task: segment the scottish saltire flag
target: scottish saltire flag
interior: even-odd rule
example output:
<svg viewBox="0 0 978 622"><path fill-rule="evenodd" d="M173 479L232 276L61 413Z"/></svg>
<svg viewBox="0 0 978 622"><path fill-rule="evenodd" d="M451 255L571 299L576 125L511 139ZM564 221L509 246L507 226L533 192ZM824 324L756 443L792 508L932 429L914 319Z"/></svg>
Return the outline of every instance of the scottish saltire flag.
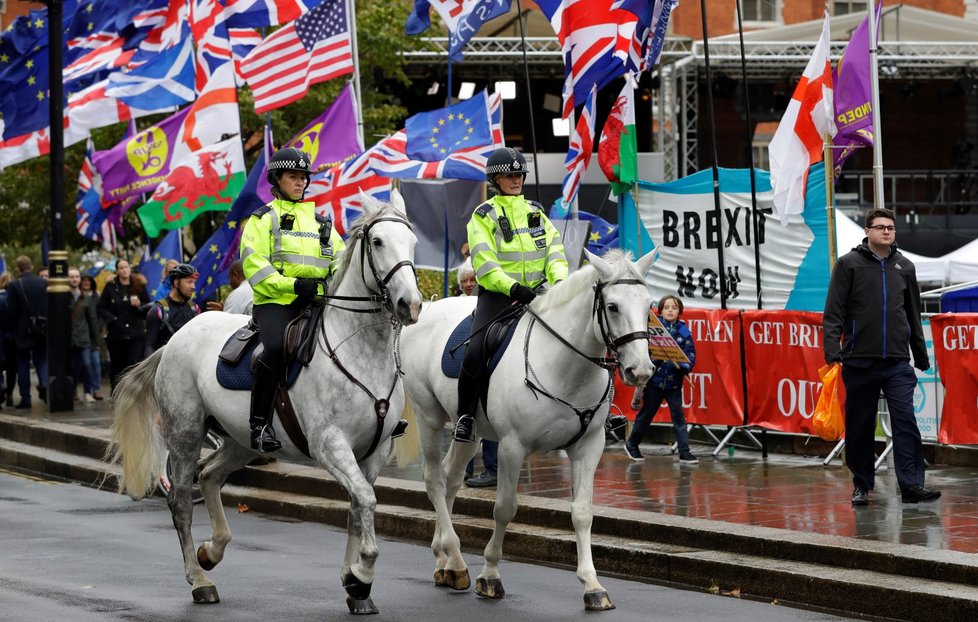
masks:
<svg viewBox="0 0 978 622"><path fill-rule="evenodd" d="M109 78L106 94L122 101L130 106L146 110L160 110L193 101L196 97L195 84L195 59L192 39L188 36L181 44L152 54L144 54L148 61L126 73L113 73Z"/></svg>
<svg viewBox="0 0 978 622"><path fill-rule="evenodd" d="M320 4L323 0L225 0L224 19L229 26L238 27L258 27L284 24L298 18Z"/></svg>
<svg viewBox="0 0 978 622"><path fill-rule="evenodd" d="M511 0L415 0L415 8L406 20L405 29L408 35L420 34L430 27L429 9L434 8L448 28L450 39L450 59L454 61L462 61L462 49L479 30L484 23L508 12L511 5Z"/></svg>
<svg viewBox="0 0 978 622"><path fill-rule="evenodd" d="M348 84L324 113L317 117L282 147L294 147L304 152L310 159L310 169L315 175L341 165L363 152L363 146L359 138L357 113L351 84ZM265 202L272 201L271 187L263 175L258 184L258 194Z"/></svg>
<svg viewBox="0 0 978 622"><path fill-rule="evenodd" d="M412 159L431 162L443 160L450 154L466 148L492 144L487 94L483 90L480 95L450 106L436 110L416 114L408 118L405 124L406 140L406 155Z"/></svg>
<svg viewBox="0 0 978 622"><path fill-rule="evenodd" d="M391 180L375 173L370 166L370 152L365 152L344 164L334 167L312 181L306 195L306 199L315 202L317 213L331 216L338 232L345 235L351 222L364 211L359 195L360 190L377 200L390 201Z"/></svg>
<svg viewBox="0 0 978 622"><path fill-rule="evenodd" d="M487 95L484 91L472 98L481 101L487 101L490 118L491 143L462 148L450 153L443 160L433 161L416 160L407 155L408 142L406 130L402 130L387 138L382 140L369 150L370 166L376 173L385 177L402 178L434 178L467 179L477 181L485 181L485 162L493 150L504 145L501 128L501 115L500 98L498 94Z"/></svg>
<svg viewBox="0 0 978 622"><path fill-rule="evenodd" d="M868 15L861 22L852 35L849 43L833 74L834 82L833 104L836 118L837 133L833 140L833 156L834 174L837 179L846 160L861 148L874 146L874 132L871 105L871 75L869 29ZM876 6L877 38L879 31L879 24L882 7L882 1Z"/></svg>
<svg viewBox="0 0 978 622"><path fill-rule="evenodd" d="M165 281L163 273L166 262L171 259L182 261L180 254L180 230L174 229L161 239L148 260L140 261L139 271L146 279L146 289L151 300L157 300L160 296L160 290Z"/></svg>
<svg viewBox="0 0 978 622"><path fill-rule="evenodd" d="M246 177L242 144L238 135L216 144L204 147L175 163L167 176L157 187L149 201L138 210L139 217L148 236L156 237L162 229L176 229L191 223L199 214L208 211L227 211L244 185Z"/></svg>
<svg viewBox="0 0 978 622"><path fill-rule="evenodd" d="M564 205L571 205L575 200L582 180L592 155L595 129L594 108L597 89L595 85L589 94L577 123L575 131L571 138L569 150L564 165L567 171L562 186L562 197Z"/></svg>
<svg viewBox="0 0 978 622"><path fill-rule="evenodd" d="M638 72L646 62L653 15L653 3L649 0L539 0L537 4L549 20L561 44L565 67L564 104L563 117L569 116L571 110L584 102L593 83L599 90L616 78L627 72Z"/></svg>
<svg viewBox="0 0 978 622"><path fill-rule="evenodd" d="M578 211L579 220L585 220L591 222L591 231L587 243L587 249L591 252L599 255L603 254L606 250L613 248L618 248L618 225L612 224L606 221L598 216L585 211Z"/></svg>

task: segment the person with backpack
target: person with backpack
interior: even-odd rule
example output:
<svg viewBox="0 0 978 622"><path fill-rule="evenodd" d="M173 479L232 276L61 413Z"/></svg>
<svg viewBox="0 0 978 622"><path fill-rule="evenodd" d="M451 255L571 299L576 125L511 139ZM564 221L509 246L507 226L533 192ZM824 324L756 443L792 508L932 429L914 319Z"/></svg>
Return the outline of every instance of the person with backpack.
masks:
<svg viewBox="0 0 978 622"><path fill-rule="evenodd" d="M201 312L200 307L192 301L199 273L191 265L183 263L176 266L169 271L168 279L171 286L169 292L165 298L155 301L151 304L146 317L146 333L144 359L165 345L176 332Z"/></svg>

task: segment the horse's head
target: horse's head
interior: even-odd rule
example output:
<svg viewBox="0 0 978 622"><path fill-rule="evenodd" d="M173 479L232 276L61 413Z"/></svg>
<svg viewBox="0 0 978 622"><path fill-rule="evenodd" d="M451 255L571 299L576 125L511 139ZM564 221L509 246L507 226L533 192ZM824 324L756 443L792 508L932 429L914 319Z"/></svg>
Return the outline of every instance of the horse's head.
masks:
<svg viewBox="0 0 978 622"><path fill-rule="evenodd" d="M417 239L408 220L404 200L395 188L391 193L391 203L380 203L360 190L360 197L364 212L361 222L361 242L371 274L364 277L374 283L367 283L386 293L390 310L401 324L410 325L418 321L422 300L413 263Z"/></svg>
<svg viewBox="0 0 978 622"><path fill-rule="evenodd" d="M651 304L651 296L643 277L653 263L655 252L650 253L632 263L627 254L617 251L611 251L602 258L585 251L590 263L598 274L598 279L595 285L595 311L592 321L596 323L595 334L600 334L618 360L623 381L628 385L641 386L647 382L654 370L649 357L648 346L648 315Z"/></svg>

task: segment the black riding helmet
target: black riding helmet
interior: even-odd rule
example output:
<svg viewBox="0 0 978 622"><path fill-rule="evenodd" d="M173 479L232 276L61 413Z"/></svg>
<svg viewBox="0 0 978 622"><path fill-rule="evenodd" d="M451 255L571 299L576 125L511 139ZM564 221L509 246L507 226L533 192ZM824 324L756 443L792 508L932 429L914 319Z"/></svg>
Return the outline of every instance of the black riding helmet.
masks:
<svg viewBox="0 0 978 622"><path fill-rule="evenodd" d="M274 189L278 189L278 182L283 172L287 171L291 171L305 174L306 182L303 194L310 183L311 172L310 169L310 158L305 153L298 149L293 147L286 147L274 153L269 160L266 169L266 178L268 182Z"/></svg>
<svg viewBox="0 0 978 622"><path fill-rule="evenodd" d="M189 264L183 263L177 265L169 271L168 276L171 284L178 279L199 276L199 274L193 266Z"/></svg>
<svg viewBox="0 0 978 622"><path fill-rule="evenodd" d="M517 150L513 148L498 148L488 157L486 165L486 178L490 185L498 191L501 190L495 182L497 175L511 173L521 173L525 181L528 170L526 161L523 155Z"/></svg>

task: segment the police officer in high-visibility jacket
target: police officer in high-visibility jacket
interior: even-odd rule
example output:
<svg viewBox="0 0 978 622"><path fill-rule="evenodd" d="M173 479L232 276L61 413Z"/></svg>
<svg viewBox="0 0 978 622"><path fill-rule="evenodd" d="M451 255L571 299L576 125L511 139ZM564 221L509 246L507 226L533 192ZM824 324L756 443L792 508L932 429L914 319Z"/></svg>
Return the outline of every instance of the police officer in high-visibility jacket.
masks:
<svg viewBox="0 0 978 622"><path fill-rule="evenodd" d="M247 222L240 242L244 273L254 291L253 317L259 328L264 349L255 367L250 416L251 447L264 453L282 448L271 426L276 385L285 378L284 333L286 325L314 300L326 294L328 276L332 275L339 255L346 247L328 217L316 215L313 202L302 201L310 180L310 158L297 148L285 148L273 154L267 165L267 178L275 198L269 203L257 209Z"/></svg>
<svg viewBox="0 0 978 622"><path fill-rule="evenodd" d="M497 195L477 207L467 226L468 242L478 285L478 298L473 324L473 329L463 362L458 389L459 395L458 418L453 437L457 442L471 442L473 438L473 417L477 406L480 381L486 366L485 337L488 331L486 324L514 302L529 305L537 295L535 289L546 280L552 285L566 278L568 269L560 234L546 216L541 205L525 199L522 194L527 168L523 155L513 148L501 148L493 152L487 160L486 177Z"/></svg>

